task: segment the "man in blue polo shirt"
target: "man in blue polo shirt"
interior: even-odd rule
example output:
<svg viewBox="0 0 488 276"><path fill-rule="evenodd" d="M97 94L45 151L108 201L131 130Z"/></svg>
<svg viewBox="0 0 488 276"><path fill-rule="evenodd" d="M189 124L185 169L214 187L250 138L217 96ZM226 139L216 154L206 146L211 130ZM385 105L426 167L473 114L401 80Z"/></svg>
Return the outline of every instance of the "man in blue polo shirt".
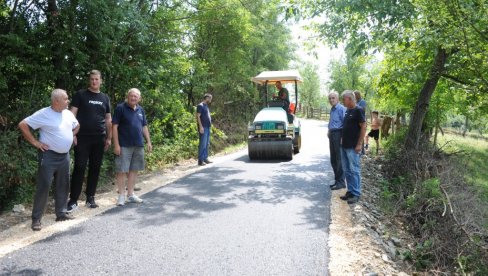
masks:
<svg viewBox="0 0 488 276"><path fill-rule="evenodd" d="M343 124L344 116L346 109L339 101L339 95L335 92L331 92L328 96L329 102L332 107L330 113L330 118L328 126L328 132L330 155L330 159L331 163L334 173L335 177L335 181L333 185L331 185L331 189L334 190L342 189L346 187L345 182L345 178L342 166L341 155L341 141Z"/></svg>
<svg viewBox="0 0 488 276"><path fill-rule="evenodd" d="M148 153L152 151L152 146L144 110L139 104L141 97L140 91L136 88L132 88L128 91L126 102L117 105L112 121L113 127L112 131L114 142L114 146L116 177L116 181L118 189L118 196L117 205L120 206L124 205L126 201L125 192L125 180L127 177L127 201L131 203L141 203L144 201L134 194L134 189L137 172L144 169L144 137L146 141Z"/></svg>

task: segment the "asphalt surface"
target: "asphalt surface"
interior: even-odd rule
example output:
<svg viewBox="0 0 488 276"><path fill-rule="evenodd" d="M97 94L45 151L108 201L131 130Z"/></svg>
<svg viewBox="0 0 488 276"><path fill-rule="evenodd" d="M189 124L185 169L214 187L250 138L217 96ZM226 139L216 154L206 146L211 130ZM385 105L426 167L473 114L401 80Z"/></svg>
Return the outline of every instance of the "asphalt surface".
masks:
<svg viewBox="0 0 488 276"><path fill-rule="evenodd" d="M328 275L328 230L330 219L330 192L327 186L333 179L329 159L325 122L303 121L302 150L291 162L280 161L250 162L245 151L216 159L214 164L165 186L143 195L144 203L139 205L131 204L121 207L116 207L87 221L10 254L0 259L0 275L233 275Z"/></svg>

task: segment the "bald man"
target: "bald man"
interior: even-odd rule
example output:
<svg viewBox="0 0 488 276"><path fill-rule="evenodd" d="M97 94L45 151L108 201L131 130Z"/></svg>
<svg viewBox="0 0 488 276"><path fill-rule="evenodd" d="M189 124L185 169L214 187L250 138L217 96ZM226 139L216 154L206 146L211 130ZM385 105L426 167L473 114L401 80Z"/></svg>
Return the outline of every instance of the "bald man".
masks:
<svg viewBox="0 0 488 276"><path fill-rule="evenodd" d="M70 160L69 151L73 143L73 138L77 133L79 129L79 123L73 114L68 109L69 100L66 91L59 89L54 89L51 94L51 106L39 110L19 123L19 128L25 139L36 148L38 149L38 168L36 190L32 213L32 230L37 231L41 230L41 218L47 206L49 192L51 184L54 178L56 191L55 196L55 205L56 221L63 221L73 219L67 212L67 200L69 188ZM29 129L40 130L40 136L38 141Z"/></svg>

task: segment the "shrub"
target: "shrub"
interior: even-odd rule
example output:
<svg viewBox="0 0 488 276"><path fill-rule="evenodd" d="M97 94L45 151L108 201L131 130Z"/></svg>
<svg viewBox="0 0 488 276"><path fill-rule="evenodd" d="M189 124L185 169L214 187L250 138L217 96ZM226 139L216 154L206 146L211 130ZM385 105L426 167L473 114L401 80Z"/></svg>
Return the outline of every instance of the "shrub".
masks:
<svg viewBox="0 0 488 276"><path fill-rule="evenodd" d="M31 202L33 193L35 189L35 177L37 170L37 151L20 137L20 132L16 130L7 130L0 133L0 211L10 209L14 204L27 202Z"/></svg>
<svg viewBox="0 0 488 276"><path fill-rule="evenodd" d="M403 148L403 132L399 132L396 136L391 137L385 145L385 153L386 161L385 172L388 180L383 183L383 204L389 211L403 216L407 222L408 229L417 240L417 245L414 251L408 253L416 269L422 271L455 271L459 273L467 273L485 275L488 267L488 205L483 201L475 188L466 183L464 175L465 168L456 156L447 154L429 145L425 145L418 151Z"/></svg>

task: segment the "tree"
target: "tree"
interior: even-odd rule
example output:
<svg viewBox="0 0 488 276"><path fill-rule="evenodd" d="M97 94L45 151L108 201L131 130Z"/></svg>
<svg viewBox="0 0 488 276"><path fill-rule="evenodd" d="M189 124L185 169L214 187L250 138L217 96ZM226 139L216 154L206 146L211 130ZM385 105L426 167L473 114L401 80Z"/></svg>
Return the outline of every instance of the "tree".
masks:
<svg viewBox="0 0 488 276"><path fill-rule="evenodd" d="M320 79L317 66L310 63L305 63L303 67L300 70L300 74L303 79L303 83L300 87L299 96L300 97L299 101L304 107L313 108L319 106L320 94Z"/></svg>
<svg viewBox="0 0 488 276"><path fill-rule="evenodd" d="M418 148L424 121L432 97L441 78L445 78L462 85L470 86L476 90L477 96L486 97L487 91L487 36L484 26L488 24L487 7L483 0L431 1L423 0L414 2L405 0L395 1L374 0L365 2L359 1L340 0L320 2L307 1L305 5L311 15L316 15L320 14L327 18L318 28L323 39L333 45L343 42L353 46L355 55L363 54L369 49L376 49L385 51L387 55L399 47L409 52L412 44L427 58L421 64L428 64L428 69L422 72L423 76L422 84L418 91L410 122L409 128L405 143L405 147L414 149Z"/></svg>

